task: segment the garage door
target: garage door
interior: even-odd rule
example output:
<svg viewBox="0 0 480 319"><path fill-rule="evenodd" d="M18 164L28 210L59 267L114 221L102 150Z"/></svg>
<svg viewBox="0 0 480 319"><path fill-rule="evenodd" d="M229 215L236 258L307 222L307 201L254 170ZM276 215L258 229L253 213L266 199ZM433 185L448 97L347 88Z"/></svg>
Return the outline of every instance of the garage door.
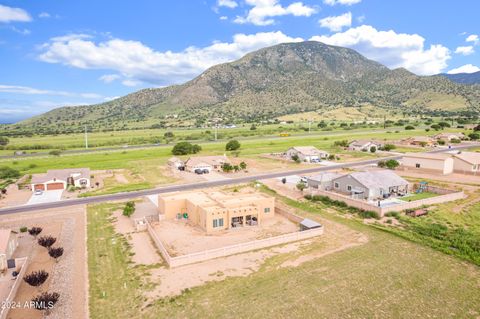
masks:
<svg viewBox="0 0 480 319"><path fill-rule="evenodd" d="M48 184L47 185L47 190L59 190L64 188L64 187L63 183L50 183Z"/></svg>
<svg viewBox="0 0 480 319"><path fill-rule="evenodd" d="M45 190L45 188L44 184L38 184L34 185L34 190Z"/></svg>

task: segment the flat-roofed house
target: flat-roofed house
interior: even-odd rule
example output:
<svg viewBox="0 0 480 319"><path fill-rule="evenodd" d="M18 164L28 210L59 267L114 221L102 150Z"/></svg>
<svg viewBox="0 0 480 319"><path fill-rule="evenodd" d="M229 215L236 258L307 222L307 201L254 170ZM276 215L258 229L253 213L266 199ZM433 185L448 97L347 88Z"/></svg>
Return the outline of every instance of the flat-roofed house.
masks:
<svg viewBox="0 0 480 319"><path fill-rule="evenodd" d="M250 226L261 224L263 220L270 218L274 216L275 202L275 198L259 193L238 193L232 194L220 191L210 192L190 192L165 194L159 195L158 200L159 219L186 219L192 224L198 226L208 233L237 227Z"/></svg>
<svg viewBox="0 0 480 319"><path fill-rule="evenodd" d="M220 156L204 156L190 157L185 163L185 168L187 171L194 172L198 169L211 171L213 170L220 171L223 164L229 162L228 158L224 155Z"/></svg>
<svg viewBox="0 0 480 319"><path fill-rule="evenodd" d="M410 137L402 140L402 143L405 144L417 146L433 146L435 143L436 142L434 138L426 136L413 136L415 137Z"/></svg>
<svg viewBox="0 0 480 319"><path fill-rule="evenodd" d="M454 172L466 174L473 174L475 175L480 174L480 152L463 152L463 151L453 155L454 167Z"/></svg>
<svg viewBox="0 0 480 319"><path fill-rule="evenodd" d="M332 181L337 178L343 175L338 173L332 172L325 172L323 173L322 173L307 177L307 181L308 187L310 187L314 189L326 190L330 190L332 187Z"/></svg>
<svg viewBox="0 0 480 319"><path fill-rule="evenodd" d="M354 140L349 144L348 149L348 150L353 151L369 151L373 146L377 150L384 145L383 144L383 143L371 140Z"/></svg>
<svg viewBox="0 0 480 319"><path fill-rule="evenodd" d="M90 170L87 168L80 168L76 169L71 169L49 170L44 174L37 174L32 177L31 184L31 191L42 190L46 191L51 190L58 190L65 189L70 185L83 188L90 187Z"/></svg>
<svg viewBox="0 0 480 319"><path fill-rule="evenodd" d="M17 234L10 229L0 229L0 272L6 271L8 267L7 260L11 259L15 250L18 246Z"/></svg>
<svg viewBox="0 0 480 319"><path fill-rule="evenodd" d="M356 172L333 179L333 190L337 192L349 195L355 198L371 200L387 197L393 195L403 195L408 193L409 184L406 180L389 170L376 171Z"/></svg>
<svg viewBox="0 0 480 319"><path fill-rule="evenodd" d="M454 168L454 161L451 154L437 153L406 153L402 159L402 167L405 169L410 169L423 170L427 171L436 172L444 175L452 173Z"/></svg>
<svg viewBox="0 0 480 319"><path fill-rule="evenodd" d="M440 140L448 141L449 142L456 139L457 140L462 140L466 138L466 136L462 133L452 133L442 132L444 133L440 133L434 136L435 139Z"/></svg>
<svg viewBox="0 0 480 319"><path fill-rule="evenodd" d="M295 147L291 147L291 148L287 150L286 154L288 158L292 158L294 155L298 156L299 160L303 162L316 162L321 160L322 159L327 159L329 155L329 153L325 151L321 150L318 150L316 147L312 146L299 146Z"/></svg>

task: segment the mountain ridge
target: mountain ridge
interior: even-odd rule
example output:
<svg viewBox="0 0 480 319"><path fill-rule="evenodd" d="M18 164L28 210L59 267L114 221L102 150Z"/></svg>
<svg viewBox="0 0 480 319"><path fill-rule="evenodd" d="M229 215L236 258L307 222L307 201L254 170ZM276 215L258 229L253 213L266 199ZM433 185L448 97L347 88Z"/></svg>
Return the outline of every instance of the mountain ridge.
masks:
<svg viewBox="0 0 480 319"><path fill-rule="evenodd" d="M214 117L220 117L226 121L253 121L272 118L287 114L340 106L352 107L370 104L379 107L405 107L413 111L436 110L437 100L446 100L453 105L443 105L438 109L461 110L480 107L480 92L478 88L454 83L443 76L418 76L402 68L391 70L382 64L366 58L352 49L328 45L314 41L284 43L254 51L235 61L213 66L186 83L157 89L144 89L114 100L96 105L59 108L19 123L20 126L46 127L54 125L58 127L78 126L83 124L102 127L135 122L147 125L160 122L172 117L190 123L201 124Z"/></svg>

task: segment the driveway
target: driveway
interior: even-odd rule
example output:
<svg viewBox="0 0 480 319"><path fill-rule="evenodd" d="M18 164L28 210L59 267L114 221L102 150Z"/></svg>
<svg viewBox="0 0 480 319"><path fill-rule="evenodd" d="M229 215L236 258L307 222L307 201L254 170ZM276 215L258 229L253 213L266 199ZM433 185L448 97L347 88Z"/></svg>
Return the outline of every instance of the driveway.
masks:
<svg viewBox="0 0 480 319"><path fill-rule="evenodd" d="M50 191L45 191L40 195L34 195L33 193L30 199L27 203L27 205L33 204L48 203L59 201L61 200L61 197L64 190L48 190Z"/></svg>

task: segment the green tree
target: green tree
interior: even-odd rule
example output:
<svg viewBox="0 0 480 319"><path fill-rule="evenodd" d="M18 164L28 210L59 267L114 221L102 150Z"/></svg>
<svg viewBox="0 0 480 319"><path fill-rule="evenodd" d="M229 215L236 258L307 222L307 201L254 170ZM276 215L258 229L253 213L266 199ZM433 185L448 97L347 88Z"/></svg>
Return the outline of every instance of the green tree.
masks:
<svg viewBox="0 0 480 319"><path fill-rule="evenodd" d="M399 162L397 160L391 159L385 162L386 167L390 169L394 169L399 166Z"/></svg>
<svg viewBox="0 0 480 319"><path fill-rule="evenodd" d="M226 145L225 149L228 151L233 151L237 150L241 147L240 143L236 140L230 140Z"/></svg>
<svg viewBox="0 0 480 319"><path fill-rule="evenodd" d="M227 172L231 172L234 168L231 164L227 163L223 163L221 167L223 171L229 173Z"/></svg>
<svg viewBox="0 0 480 319"><path fill-rule="evenodd" d="M373 153L375 153L377 150L376 146L371 146L370 148L370 152Z"/></svg>
<svg viewBox="0 0 480 319"><path fill-rule="evenodd" d="M250 128L250 130L256 130L257 128L255 124L252 124Z"/></svg>
<svg viewBox="0 0 480 319"><path fill-rule="evenodd" d="M390 151L396 148L396 146L392 144L385 144L383 148L385 151Z"/></svg>
<svg viewBox="0 0 480 319"><path fill-rule="evenodd" d="M169 131L167 132L165 132L164 135L165 138L172 138L174 137L174 133Z"/></svg>
<svg viewBox="0 0 480 319"><path fill-rule="evenodd" d="M9 167L5 166L1 167L0 168L0 179L19 178L21 174L20 173L19 171Z"/></svg>
<svg viewBox="0 0 480 319"><path fill-rule="evenodd" d="M173 155L180 155L195 154L201 151L201 146L197 144L192 144L188 142L179 142L173 147L172 152Z"/></svg>
<svg viewBox="0 0 480 319"><path fill-rule="evenodd" d="M415 128L415 127L411 125L407 125L406 127L405 125L405 130L414 130Z"/></svg>
<svg viewBox="0 0 480 319"><path fill-rule="evenodd" d="M301 191L302 191L308 186L303 182L301 181L296 184L296 188Z"/></svg>
<svg viewBox="0 0 480 319"><path fill-rule="evenodd" d="M128 201L125 206L123 210L123 215L127 217L130 217L135 211L135 202L131 201Z"/></svg>
<svg viewBox="0 0 480 319"><path fill-rule="evenodd" d="M378 162L377 165L377 166L382 168L386 167L386 162L383 160L382 160Z"/></svg>
<svg viewBox="0 0 480 319"><path fill-rule="evenodd" d="M323 120L321 121L317 124L318 129L319 128L325 128L327 127L327 123Z"/></svg>

